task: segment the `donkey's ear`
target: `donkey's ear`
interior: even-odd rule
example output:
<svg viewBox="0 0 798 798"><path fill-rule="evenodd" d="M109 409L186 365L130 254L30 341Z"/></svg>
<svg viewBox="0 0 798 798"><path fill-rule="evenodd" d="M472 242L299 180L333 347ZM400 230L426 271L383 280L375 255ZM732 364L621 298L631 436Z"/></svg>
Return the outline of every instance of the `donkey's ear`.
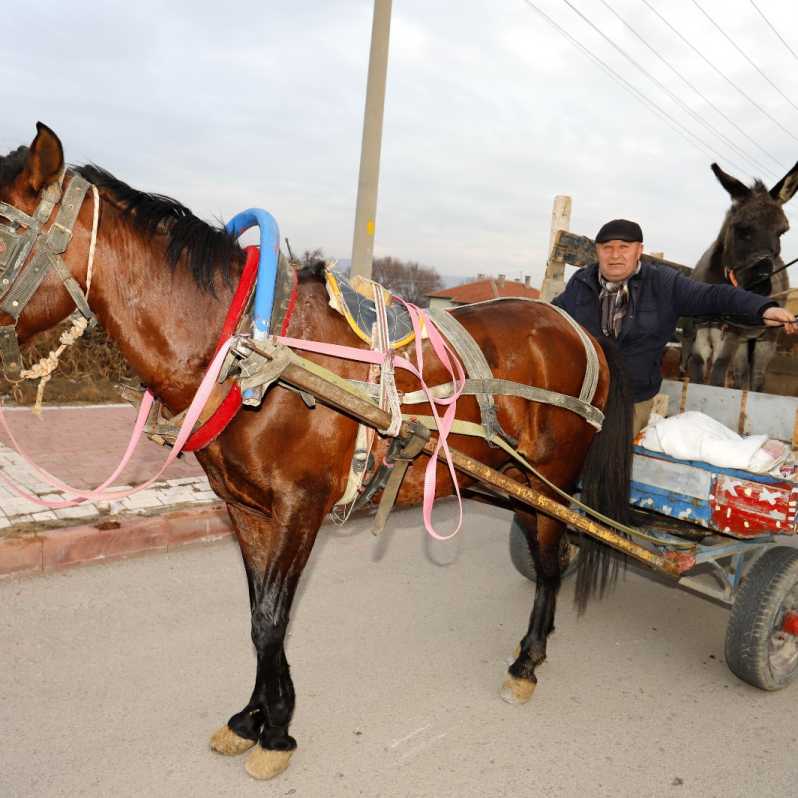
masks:
<svg viewBox="0 0 798 798"><path fill-rule="evenodd" d="M789 201L798 189L798 162L793 167L779 182L774 185L770 191L771 196L782 205Z"/></svg>
<svg viewBox="0 0 798 798"><path fill-rule="evenodd" d="M712 163L711 168L716 177L723 187L731 196L735 200L743 199L751 194L751 189L744 185L741 181L726 173L719 167L717 163Z"/></svg>
<svg viewBox="0 0 798 798"><path fill-rule="evenodd" d="M37 134L30 146L24 172L31 188L37 193L59 177L64 165L63 149L60 140L52 130L41 122L37 122Z"/></svg>

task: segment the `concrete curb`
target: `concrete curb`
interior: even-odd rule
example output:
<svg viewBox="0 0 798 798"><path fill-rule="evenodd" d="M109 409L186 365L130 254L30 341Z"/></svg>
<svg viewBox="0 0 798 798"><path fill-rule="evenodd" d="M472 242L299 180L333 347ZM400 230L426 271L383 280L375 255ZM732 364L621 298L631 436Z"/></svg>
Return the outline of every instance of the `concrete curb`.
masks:
<svg viewBox="0 0 798 798"><path fill-rule="evenodd" d="M107 516L87 525L59 528L28 534L0 538L0 577L41 572L49 572L77 565L106 561L151 551L169 551L185 544L217 540L232 535L232 528L224 503L212 503L201 507L170 511L154 516Z"/></svg>

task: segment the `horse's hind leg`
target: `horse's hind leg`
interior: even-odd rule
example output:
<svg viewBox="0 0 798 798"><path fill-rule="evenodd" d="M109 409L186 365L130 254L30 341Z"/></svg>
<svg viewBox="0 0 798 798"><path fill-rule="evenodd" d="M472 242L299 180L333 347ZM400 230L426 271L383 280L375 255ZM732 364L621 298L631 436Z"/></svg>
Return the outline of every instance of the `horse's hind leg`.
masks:
<svg viewBox="0 0 798 798"><path fill-rule="evenodd" d="M246 566L250 591L252 639L257 653L256 684L246 707L231 717L227 725L218 731L211 740L212 747L223 753L240 753L258 742L246 763L247 773L258 779L273 778L285 769L296 747L296 741L288 732L294 708L295 694L284 649L284 642L291 604L301 572L307 560L321 522L318 512L313 511L314 502L293 502L294 511L276 514L280 522L238 506L230 506L230 513L238 534Z"/></svg>
<svg viewBox="0 0 798 798"><path fill-rule="evenodd" d="M529 701L538 681L534 671L546 658L547 637L553 631L557 595L561 580L561 543L565 528L563 524L544 515L518 514L518 518L525 530L536 571L536 586L534 602L527 633L521 641L517 658L509 668L508 677L501 690L501 697L509 703L517 704Z"/></svg>

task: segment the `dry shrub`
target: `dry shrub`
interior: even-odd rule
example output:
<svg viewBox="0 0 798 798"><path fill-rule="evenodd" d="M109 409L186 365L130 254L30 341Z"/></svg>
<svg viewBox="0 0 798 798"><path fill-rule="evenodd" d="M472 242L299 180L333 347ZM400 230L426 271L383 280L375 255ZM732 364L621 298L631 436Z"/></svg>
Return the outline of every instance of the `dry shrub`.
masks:
<svg viewBox="0 0 798 798"><path fill-rule="evenodd" d="M117 347L100 326L84 331L84 335L62 353L58 367L46 387L44 397L45 403L86 402L117 402L120 398L114 386L122 382L135 382L135 376L127 365ZM23 347L22 356L24 367L28 368L60 345L59 339L62 332L72 325L67 321L48 331L37 336ZM31 404L35 401L37 381L26 380L13 386L4 378L0 378L0 394L21 404Z"/></svg>

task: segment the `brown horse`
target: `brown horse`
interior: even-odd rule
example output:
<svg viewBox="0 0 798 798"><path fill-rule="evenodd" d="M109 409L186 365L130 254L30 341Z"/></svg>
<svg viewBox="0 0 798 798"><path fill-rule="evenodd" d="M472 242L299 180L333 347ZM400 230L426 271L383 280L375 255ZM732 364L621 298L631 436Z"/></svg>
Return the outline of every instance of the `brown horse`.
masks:
<svg viewBox="0 0 798 798"><path fill-rule="evenodd" d="M254 746L245 766L253 777L268 778L284 770L297 743L288 732L296 698L283 645L294 591L321 524L343 492L355 444L356 422L320 404L310 410L299 395L278 385L270 388L260 408L241 411L218 439L196 454L214 489L226 503L240 544L249 585L252 637L258 655L255 686L247 705L212 737L211 747L224 754L238 754ZM212 356L244 255L224 231L205 224L174 200L136 191L97 167L85 166L66 173L65 186L76 172L99 188L101 206L93 280L88 300L92 310L142 380L176 413L187 407ZM611 378L613 356L597 348L600 372L594 403L606 413L605 429L598 435L580 416L563 409L510 397L497 397L498 420L506 431L517 438L522 454L556 485L571 491L582 473L583 491L602 511L617 515L625 511L628 493L630 404L622 394L623 380ZM587 362L584 348L573 328L550 306L518 300L460 308L455 315L480 344L496 376L573 395L578 394ZM530 622L504 688L505 698L522 702L531 695L554 621L555 599L560 580L560 543L564 526L544 515L522 514L539 580ZM61 142L50 129L40 123L33 143L0 159L0 200L31 215L45 190L58 179L64 164ZM299 275L298 298L287 335L363 347L341 316L332 311L318 269L303 269ZM73 311L73 302L59 277L48 273L17 321L20 341L57 323ZM85 291L92 213L91 198L83 204L63 262ZM607 559L586 540L580 562L578 600L582 603L607 580ZM477 438L453 436L453 446L495 468L507 467L508 455ZM421 496L426 456L422 455L409 469L399 494L399 504L417 504ZM312 354L310 358L348 379L367 380L367 365ZM449 379L430 351L425 359L424 377L430 386ZM458 418L479 421L479 409L473 396L458 402ZM439 494L451 493L454 486L444 466L437 468ZM419 388L411 376L396 374L400 392ZM513 469L518 477L550 493L534 479ZM374 458L380 463L388 441L380 441ZM429 413L429 407L414 405L411 412Z"/></svg>

